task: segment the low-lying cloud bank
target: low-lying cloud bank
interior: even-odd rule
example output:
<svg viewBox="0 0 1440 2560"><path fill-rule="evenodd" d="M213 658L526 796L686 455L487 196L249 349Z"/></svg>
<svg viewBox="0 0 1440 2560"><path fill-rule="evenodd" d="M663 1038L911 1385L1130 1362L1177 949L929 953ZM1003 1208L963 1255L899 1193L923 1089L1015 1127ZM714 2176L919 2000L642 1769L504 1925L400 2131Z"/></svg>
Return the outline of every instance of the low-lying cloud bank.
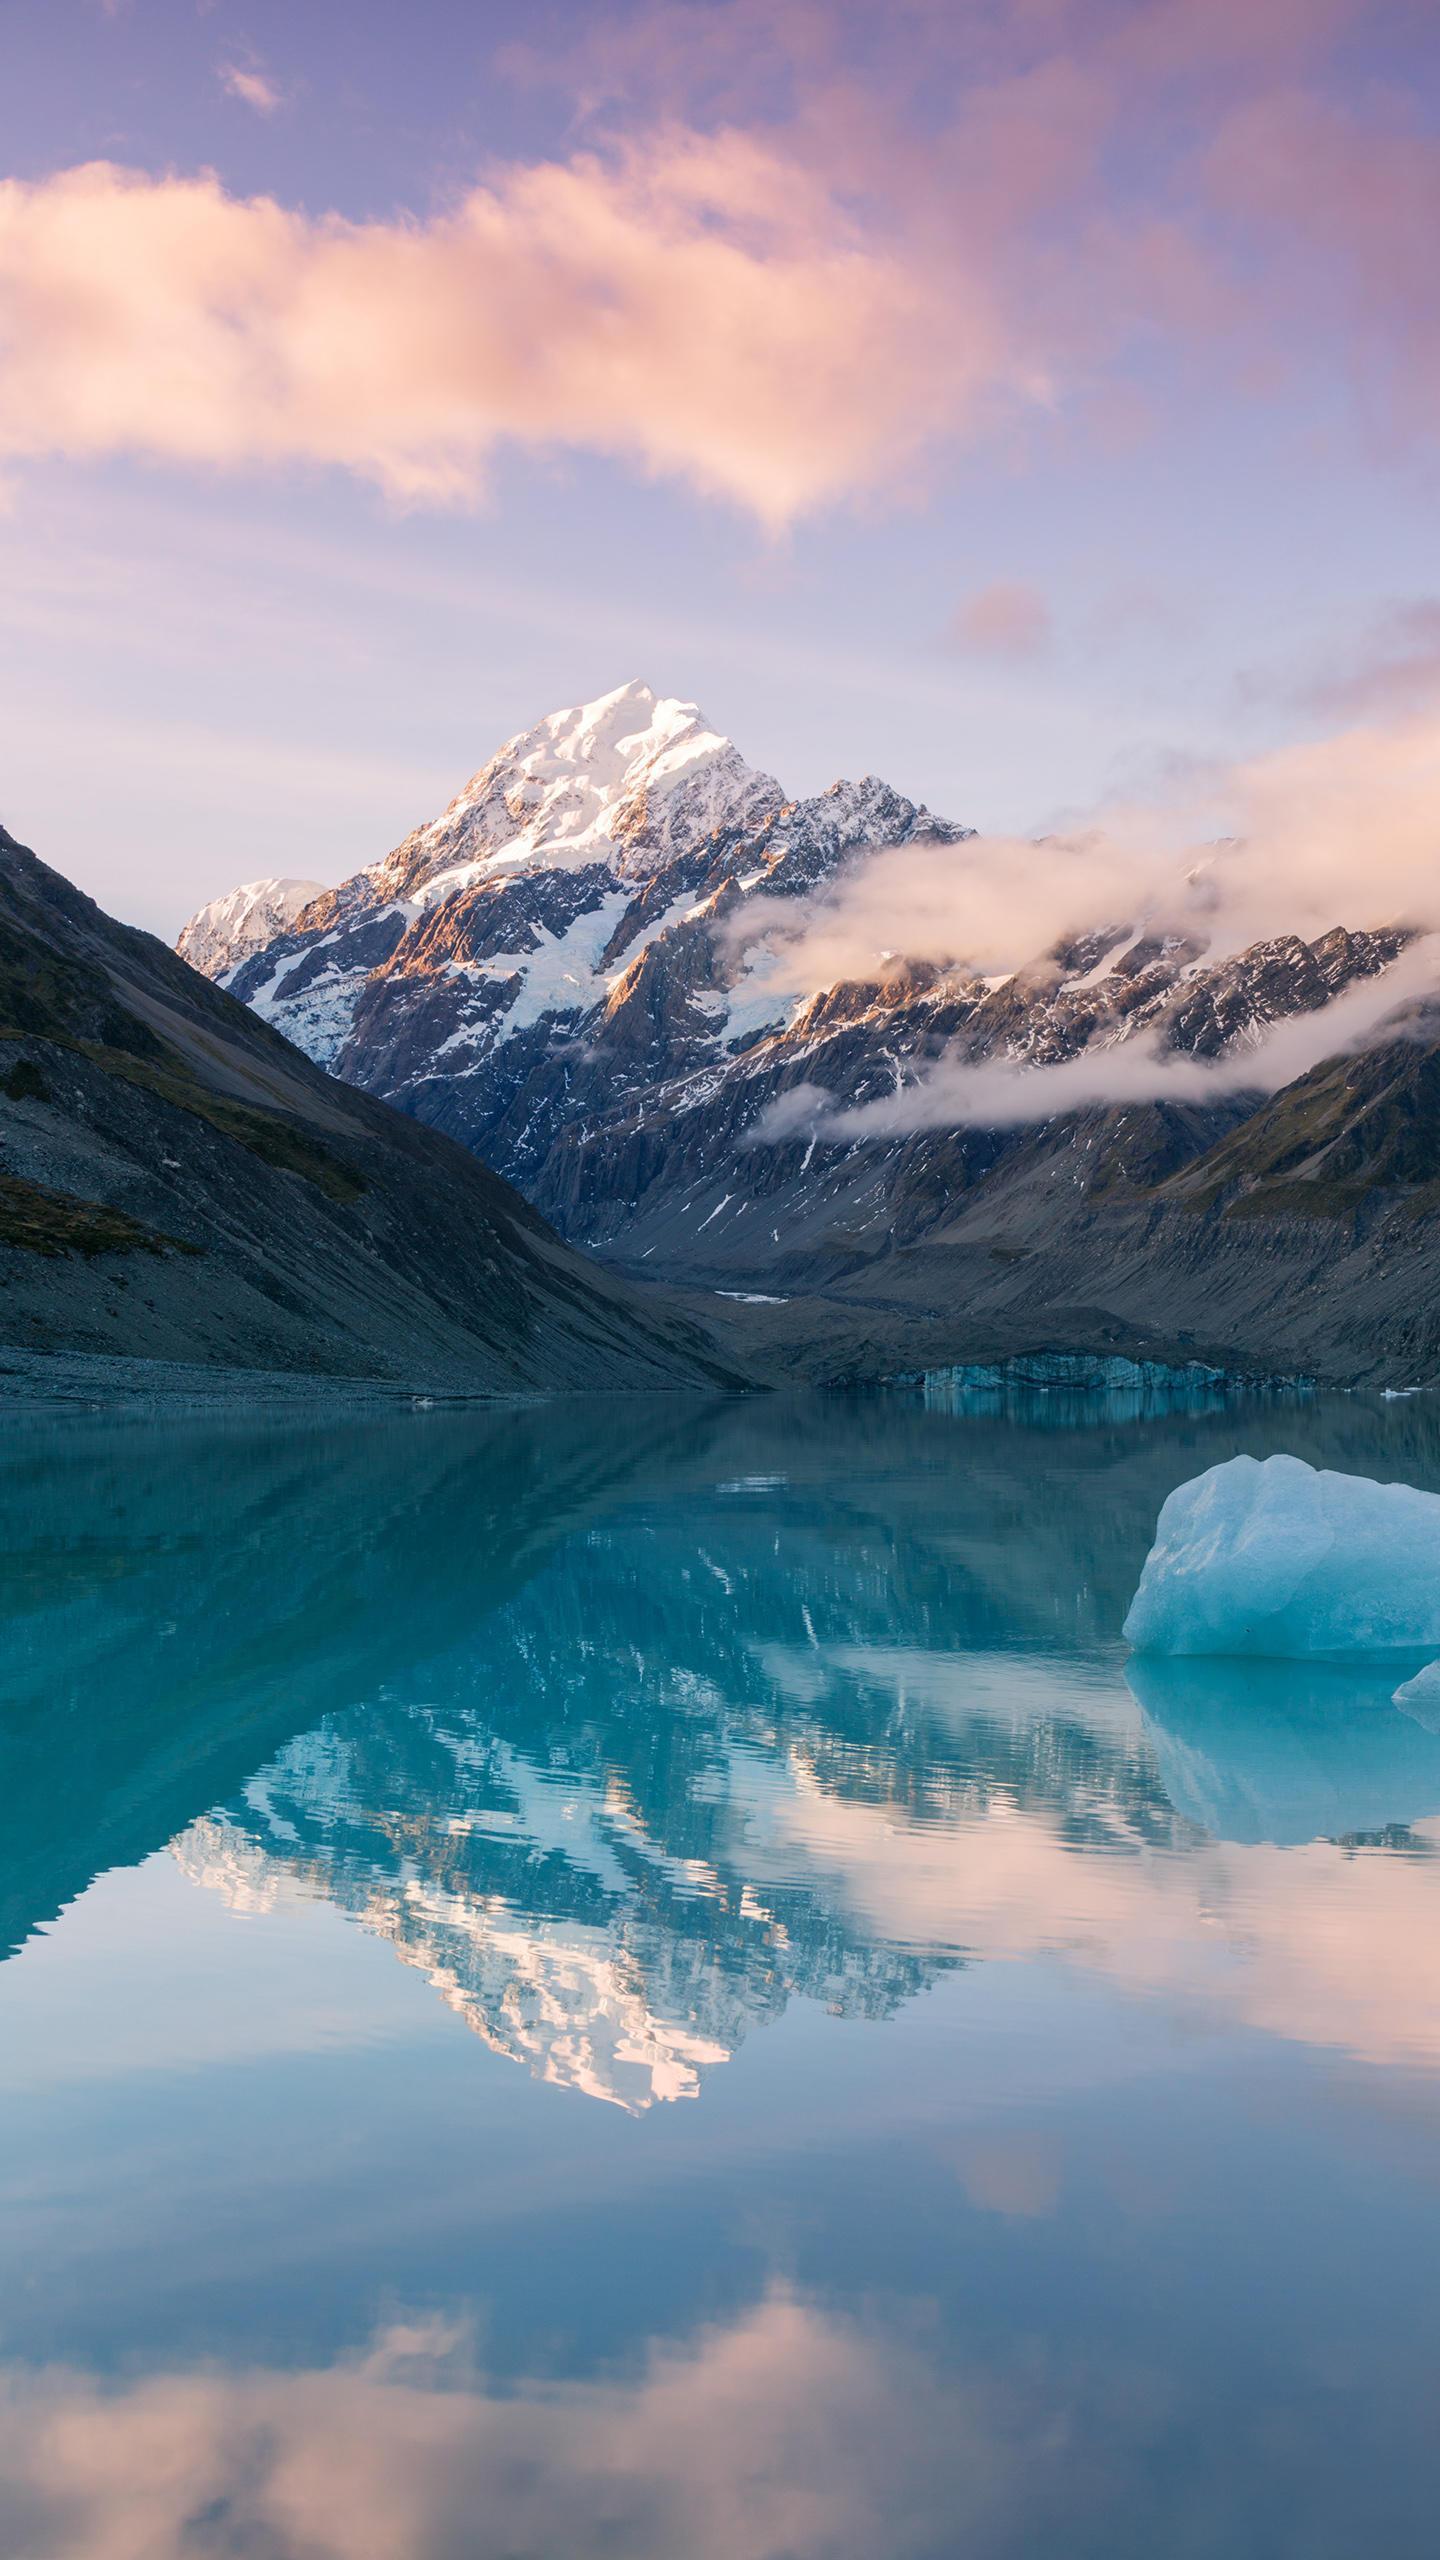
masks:
<svg viewBox="0 0 1440 2560"><path fill-rule="evenodd" d="M814 988L874 976L896 955L1002 974L1024 967L1070 936L1122 924L1190 935L1215 960L1285 932L1311 939L1340 924L1355 929L1400 923L1440 928L1440 702L1440 696L1408 720L1365 726L1185 776L1164 799L1109 805L1075 828L1036 840L980 834L958 844L921 841L869 853L813 898L751 906L785 983Z"/></svg>
<svg viewBox="0 0 1440 2560"><path fill-rule="evenodd" d="M1334 928L1408 927L1417 935L1399 961L1318 1011L1278 1025L1265 1039L1212 1064L1160 1052L1142 1039L1096 1047L1053 1067L945 1059L893 1094L847 1111L816 1087L791 1089L763 1117L756 1134L771 1141L805 1130L843 1138L949 1125L1016 1125L1099 1104L1153 1100L1200 1101L1277 1089L1326 1057L1364 1042L1389 1013L1440 988L1440 715L1433 707L1406 720L1355 729L1196 778L1163 803L1112 808L1080 832L1036 841L979 836L954 845L927 840L866 854L824 889L803 901L769 901L740 918L753 984L809 992L849 980L878 981L898 959L998 976L1033 967L1068 939L1104 928L1184 935L1211 963L1285 934L1312 940Z"/></svg>
<svg viewBox="0 0 1440 2560"><path fill-rule="evenodd" d="M939 1126L1003 1128L1033 1124L1090 1108L1157 1102L1212 1104L1240 1094L1262 1096L1276 1092L1326 1059L1359 1048L1393 1015L1397 1032L1406 1029L1406 1008L1440 988L1440 935L1425 935L1380 976L1348 989L1323 1008L1279 1023L1263 1039L1213 1062L1161 1051L1144 1041L1088 1050L1057 1064L1032 1067L998 1061L942 1060L905 1086L866 1104L837 1109L833 1095L812 1084L793 1087L778 1097L756 1126L755 1138L771 1144L802 1135L837 1141L907 1135Z"/></svg>

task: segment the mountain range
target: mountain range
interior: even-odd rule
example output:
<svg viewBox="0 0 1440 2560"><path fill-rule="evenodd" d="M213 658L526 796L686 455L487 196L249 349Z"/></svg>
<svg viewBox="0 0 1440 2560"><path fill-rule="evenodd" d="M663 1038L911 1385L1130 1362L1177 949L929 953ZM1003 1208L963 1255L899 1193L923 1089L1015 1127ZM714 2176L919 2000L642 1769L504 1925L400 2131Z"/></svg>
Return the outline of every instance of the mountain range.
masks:
<svg viewBox="0 0 1440 2560"><path fill-rule="evenodd" d="M688 705L631 684L508 740L436 819L337 887L304 900L304 881L258 881L202 909L180 936L184 953L319 1065L479 1155L587 1256L679 1287L748 1375L849 1377L1054 1348L1412 1383L1440 1372L1440 1032L1402 1005L1410 920L1216 947L1204 929L1101 914L1002 976L906 946L903 916L892 949L863 979L807 969L805 940L788 926L897 848L920 847L956 866L958 916L971 829L938 817L872 776L794 801ZM1217 1073L1134 1095L909 1128L903 1104L937 1067L1062 1068L1099 1060L1154 1060ZM1335 1053L1269 1093L1258 1052L1277 1030L1336 1007ZM1372 980L1380 991L1363 1046L1342 1031L1343 1000Z"/></svg>

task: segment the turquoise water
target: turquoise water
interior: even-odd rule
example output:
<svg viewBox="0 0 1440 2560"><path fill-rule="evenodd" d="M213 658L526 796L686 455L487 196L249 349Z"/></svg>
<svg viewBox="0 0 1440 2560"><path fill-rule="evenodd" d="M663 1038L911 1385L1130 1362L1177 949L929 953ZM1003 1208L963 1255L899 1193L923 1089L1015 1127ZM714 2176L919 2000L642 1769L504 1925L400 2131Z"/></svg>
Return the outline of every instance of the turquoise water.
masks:
<svg viewBox="0 0 1440 2560"><path fill-rule="evenodd" d="M30 2560L1265 2560L1431 2553L1440 2483L1440 1738L1388 1703L1404 1669L1128 1664L1118 1631L1165 1492L1239 1446L1440 1486L1440 1434L1422 1402L1271 1405L948 1395L623 1405L321 1425L85 1422L11 1427L0 1467L0 2554Z"/></svg>

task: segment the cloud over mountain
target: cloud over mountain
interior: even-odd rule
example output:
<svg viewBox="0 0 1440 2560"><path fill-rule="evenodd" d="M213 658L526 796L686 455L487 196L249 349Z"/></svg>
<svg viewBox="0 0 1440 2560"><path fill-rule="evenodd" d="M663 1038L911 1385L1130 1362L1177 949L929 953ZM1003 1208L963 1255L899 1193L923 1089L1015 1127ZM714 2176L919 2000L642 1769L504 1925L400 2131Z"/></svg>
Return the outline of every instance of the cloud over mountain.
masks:
<svg viewBox="0 0 1440 2560"><path fill-rule="evenodd" d="M822 987L877 980L899 958L984 974L1043 973L1045 955L1073 937L1110 928L1181 937L1211 963L1276 937L1402 925L1418 938L1380 983L1356 988L1217 1065L1160 1053L1145 1041L1095 1047L1062 1063L1037 1066L945 1058L888 1096L837 1116L827 1094L792 1089L761 1124L760 1136L781 1139L806 1126L849 1137L947 1125L1014 1125L1098 1103L1147 1099L1212 1100L1225 1091L1271 1091L1371 1033L1397 1006L1440 988L1440 719L1419 713L1188 777L1168 801L1098 811L1090 824L1039 841L978 835L955 844L920 839L864 853L802 901L759 900L735 930L763 943L759 983Z"/></svg>
<svg viewBox="0 0 1440 2560"><path fill-rule="evenodd" d="M1296 744L1250 760L1185 772L1167 798L1106 806L1070 829L1036 839L979 834L957 844L918 840L864 854L808 899L752 908L746 930L759 918L786 980L817 987L874 975L878 964L896 954L1005 973L1035 961L1064 936L1123 922L1187 934L1216 957L1284 931L1304 934L1393 923L1440 926L1440 720L1429 713Z"/></svg>

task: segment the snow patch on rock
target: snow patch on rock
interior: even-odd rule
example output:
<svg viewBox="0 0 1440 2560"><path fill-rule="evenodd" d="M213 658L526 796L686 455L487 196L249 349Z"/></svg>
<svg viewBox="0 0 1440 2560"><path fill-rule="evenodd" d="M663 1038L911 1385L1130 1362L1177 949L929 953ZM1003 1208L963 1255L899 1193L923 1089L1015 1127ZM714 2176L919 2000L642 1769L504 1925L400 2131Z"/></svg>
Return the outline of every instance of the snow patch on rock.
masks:
<svg viewBox="0 0 1440 2560"><path fill-rule="evenodd" d="M624 890L615 892L576 919L561 935L540 929L538 947L530 952L498 956L484 964L483 974L505 980L520 976L520 989L504 1016L506 1032L531 1026L548 1014L584 1011L603 999L611 981L599 973L600 958L629 901Z"/></svg>
<svg viewBox="0 0 1440 2560"><path fill-rule="evenodd" d="M179 955L208 978L218 979L245 959L291 929L302 911L325 892L324 884L312 879L286 877L254 880L202 905L181 929L175 947Z"/></svg>
<svg viewBox="0 0 1440 2560"><path fill-rule="evenodd" d="M246 998L254 1011L277 1027L320 1066L330 1070L349 1036L366 981L365 972L346 967L342 960L307 975L301 990L286 992L296 973L292 955L285 956L262 987ZM310 947L314 951L322 950L333 935Z"/></svg>

